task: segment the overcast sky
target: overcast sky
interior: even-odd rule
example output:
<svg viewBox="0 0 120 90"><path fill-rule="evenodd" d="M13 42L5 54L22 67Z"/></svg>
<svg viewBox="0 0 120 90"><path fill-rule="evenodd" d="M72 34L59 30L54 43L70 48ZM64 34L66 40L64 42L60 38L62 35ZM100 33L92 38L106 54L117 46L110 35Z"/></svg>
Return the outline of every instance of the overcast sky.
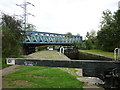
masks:
<svg viewBox="0 0 120 90"><path fill-rule="evenodd" d="M36 6L34 7L33 7L30 5L27 6L28 13L31 13L35 15L35 17L29 16L28 17L28 22L34 24L36 27L38 32L39 31L44 32L59 33L64 34L68 32L70 32L75 35L78 33L82 36L85 37L87 31L94 30L99 30L99 23L102 16L102 12L105 10L109 9L110 11L115 12L118 8L118 1L120 1L120 0L28 0L26 1L30 2ZM0 0L0 10L6 13L11 15L15 14L19 15L23 15L23 9L18 6L15 5L17 4L21 4L25 1L23 0Z"/></svg>

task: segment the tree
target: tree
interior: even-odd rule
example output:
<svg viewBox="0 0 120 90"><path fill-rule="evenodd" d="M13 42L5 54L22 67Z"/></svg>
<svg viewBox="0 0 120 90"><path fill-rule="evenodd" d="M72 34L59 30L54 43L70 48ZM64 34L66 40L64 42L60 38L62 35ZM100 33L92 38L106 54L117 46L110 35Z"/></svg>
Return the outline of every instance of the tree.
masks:
<svg viewBox="0 0 120 90"><path fill-rule="evenodd" d="M118 11L114 13L114 15L112 15L112 13L108 10L106 11L105 12L104 10L101 24L101 28L99 32L98 30L97 41L98 39L98 44L100 48L101 49L107 51L113 51L116 47L120 47L120 10L118 10Z"/></svg>
<svg viewBox="0 0 120 90"><path fill-rule="evenodd" d="M77 36L80 36L79 32L78 34L77 32Z"/></svg>
<svg viewBox="0 0 120 90"><path fill-rule="evenodd" d="M114 32L114 38L113 36L115 43L116 41L116 47L119 48L120 48L120 11L119 9L116 13L115 11L115 15L113 15L114 21L114 26L113 24Z"/></svg>
<svg viewBox="0 0 120 90"><path fill-rule="evenodd" d="M21 22L21 21L15 19L17 18L4 14L2 14L2 20L1 24L2 30L2 56L5 57L17 57L15 56L19 55L19 50L20 52L19 46L20 48L20 41L22 40L21 36L22 38L21 33L22 33L21 29L22 31Z"/></svg>
<svg viewBox="0 0 120 90"><path fill-rule="evenodd" d="M86 36L86 40L84 42L84 47L87 49L95 49L96 47L95 42L96 44L96 31L94 30L89 31L91 32L87 32Z"/></svg>
<svg viewBox="0 0 120 90"><path fill-rule="evenodd" d="M70 32L65 33L68 35L72 35L72 33Z"/></svg>
<svg viewBox="0 0 120 90"><path fill-rule="evenodd" d="M90 40L91 39L93 39L96 35L96 31L94 30L89 31L91 32L87 32L86 37L86 38Z"/></svg>
<svg viewBox="0 0 120 90"><path fill-rule="evenodd" d="M113 16L111 11L109 10L105 10L104 12L103 10L103 15L100 23L101 25L100 24L101 28L105 26L109 26L113 20Z"/></svg>
<svg viewBox="0 0 120 90"><path fill-rule="evenodd" d="M32 24L27 24L26 31L35 31L36 30L36 26Z"/></svg>

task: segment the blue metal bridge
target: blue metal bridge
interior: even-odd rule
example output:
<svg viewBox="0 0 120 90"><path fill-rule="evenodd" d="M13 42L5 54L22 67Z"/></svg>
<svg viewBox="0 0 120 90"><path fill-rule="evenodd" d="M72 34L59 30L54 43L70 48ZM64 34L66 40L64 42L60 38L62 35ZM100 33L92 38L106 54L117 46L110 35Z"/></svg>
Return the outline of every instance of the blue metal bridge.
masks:
<svg viewBox="0 0 120 90"><path fill-rule="evenodd" d="M24 41L23 44L60 44L61 45L66 44L81 43L82 41L82 37L81 36L69 35L64 34L50 33L44 32L30 31L26 31L25 34L26 36Z"/></svg>
<svg viewBox="0 0 120 90"><path fill-rule="evenodd" d="M64 34L50 33L44 32L30 31L26 31L24 34L24 41L21 43L23 44L23 48L22 53L25 54L29 54L35 52L35 47L42 45L61 45L59 46L64 45L68 45L66 46L71 45L73 45L75 43L80 43L82 42L82 38L81 36L69 35Z"/></svg>

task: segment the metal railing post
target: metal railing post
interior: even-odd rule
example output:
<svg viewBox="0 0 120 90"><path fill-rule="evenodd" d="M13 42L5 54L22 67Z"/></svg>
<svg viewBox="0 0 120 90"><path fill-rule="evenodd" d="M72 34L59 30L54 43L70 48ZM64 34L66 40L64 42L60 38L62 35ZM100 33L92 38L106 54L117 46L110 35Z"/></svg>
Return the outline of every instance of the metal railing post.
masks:
<svg viewBox="0 0 120 90"><path fill-rule="evenodd" d="M62 47L64 46L60 47L60 54L63 53L64 55L64 47Z"/></svg>
<svg viewBox="0 0 120 90"><path fill-rule="evenodd" d="M119 48L115 48L114 51L114 56L115 62L117 58L116 54L116 50Z"/></svg>
<svg viewBox="0 0 120 90"><path fill-rule="evenodd" d="M114 51L114 57L115 61L119 61L118 60L120 57L120 48L115 48Z"/></svg>

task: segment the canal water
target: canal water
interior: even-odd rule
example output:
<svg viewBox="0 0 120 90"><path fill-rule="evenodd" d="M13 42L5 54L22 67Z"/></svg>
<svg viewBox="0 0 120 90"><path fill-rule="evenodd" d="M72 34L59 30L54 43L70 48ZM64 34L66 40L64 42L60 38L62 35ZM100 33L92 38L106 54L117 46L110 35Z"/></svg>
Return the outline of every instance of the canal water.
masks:
<svg viewBox="0 0 120 90"><path fill-rule="evenodd" d="M114 60L114 58L111 58L109 57L96 54L89 53L76 49L69 49L65 50L65 53L64 53L66 56L72 60L106 60L104 61Z"/></svg>

